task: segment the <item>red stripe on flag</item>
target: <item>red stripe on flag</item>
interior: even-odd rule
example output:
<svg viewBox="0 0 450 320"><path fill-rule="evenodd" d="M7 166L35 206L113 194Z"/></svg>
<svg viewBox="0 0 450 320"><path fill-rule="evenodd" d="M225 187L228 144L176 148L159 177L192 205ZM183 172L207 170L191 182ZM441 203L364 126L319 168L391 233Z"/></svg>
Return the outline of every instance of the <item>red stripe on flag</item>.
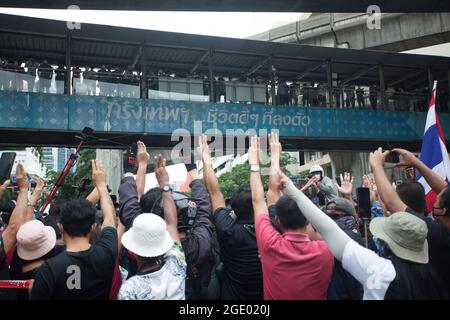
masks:
<svg viewBox="0 0 450 320"><path fill-rule="evenodd" d="M426 194L427 208L427 213L433 212L432 211L432 209L434 204L436 200L437 195L436 194L433 190L431 190Z"/></svg>
<svg viewBox="0 0 450 320"><path fill-rule="evenodd" d="M430 107L434 105L435 105L435 97L436 93L435 89L433 89L429 104L429 108Z"/></svg>

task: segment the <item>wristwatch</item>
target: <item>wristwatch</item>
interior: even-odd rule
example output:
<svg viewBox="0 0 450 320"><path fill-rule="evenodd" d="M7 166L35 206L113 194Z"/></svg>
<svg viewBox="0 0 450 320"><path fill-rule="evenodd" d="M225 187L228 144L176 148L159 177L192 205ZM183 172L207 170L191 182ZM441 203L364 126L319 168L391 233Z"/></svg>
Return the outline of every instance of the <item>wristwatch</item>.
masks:
<svg viewBox="0 0 450 320"><path fill-rule="evenodd" d="M258 165L252 164L250 170L251 168L251 172L260 172L260 166Z"/></svg>
<svg viewBox="0 0 450 320"><path fill-rule="evenodd" d="M170 186L168 185L164 185L164 186L160 188L162 192L172 192L172 190Z"/></svg>

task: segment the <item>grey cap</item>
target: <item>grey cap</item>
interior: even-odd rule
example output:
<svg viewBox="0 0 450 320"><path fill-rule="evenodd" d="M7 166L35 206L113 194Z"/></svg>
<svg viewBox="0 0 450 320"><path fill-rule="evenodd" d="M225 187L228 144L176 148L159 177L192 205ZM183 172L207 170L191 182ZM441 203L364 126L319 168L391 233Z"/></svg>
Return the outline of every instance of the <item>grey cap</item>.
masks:
<svg viewBox="0 0 450 320"><path fill-rule="evenodd" d="M411 214L404 212L397 212L386 218L384 217L373 219L370 224L370 230L372 234L381 239L387 244L392 252L399 258L423 264L427 264L429 260L427 239L428 229L425 221Z"/></svg>
<svg viewBox="0 0 450 320"><path fill-rule="evenodd" d="M356 211L354 205L348 200L344 198L340 197L335 197L335 198L327 203L327 206L333 202L336 206L335 210L338 211L342 212L346 215L356 216Z"/></svg>

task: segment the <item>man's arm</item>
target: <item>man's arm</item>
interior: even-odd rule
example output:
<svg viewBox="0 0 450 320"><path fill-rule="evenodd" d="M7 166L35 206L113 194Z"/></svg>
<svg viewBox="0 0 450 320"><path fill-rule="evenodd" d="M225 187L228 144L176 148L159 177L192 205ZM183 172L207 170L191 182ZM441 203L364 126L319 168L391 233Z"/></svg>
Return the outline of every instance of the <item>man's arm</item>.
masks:
<svg viewBox="0 0 450 320"><path fill-rule="evenodd" d="M212 214L214 214L217 209L225 206L225 200L221 192L219 184L212 166L212 161L210 156L209 149L207 142L207 137L204 135L199 137L199 147L197 148L198 152L202 159L203 165L203 176L205 184L210 196L212 208Z"/></svg>
<svg viewBox="0 0 450 320"><path fill-rule="evenodd" d="M134 219L139 215L143 213L139 203L137 193L136 182L134 178L132 173L125 173L118 190L120 204L119 213L119 217L122 224L128 229L131 225Z"/></svg>
<svg viewBox="0 0 450 320"><path fill-rule="evenodd" d="M91 192L86 198L87 202L88 201L95 206L100 200L100 195L97 189L98 188L94 188Z"/></svg>
<svg viewBox="0 0 450 320"><path fill-rule="evenodd" d="M138 150L137 155L138 167L136 175L136 182L138 198L139 198L144 194L145 188L145 184L147 169L147 165L150 158L150 156L146 149L146 148L145 144L141 141L137 141Z"/></svg>
<svg viewBox="0 0 450 320"><path fill-rule="evenodd" d="M278 173L280 169L279 161L282 148L277 134L269 134L269 140L271 156L271 163L269 181L269 188L267 194L267 205L270 206L275 204L279 199L281 195L280 186L280 177Z"/></svg>
<svg viewBox="0 0 450 320"><path fill-rule="evenodd" d="M176 207L173 197L171 192L166 192L162 191L162 198L164 210L164 218L167 226L167 230L171 236L174 241L180 242L177 226L178 222ZM169 185L169 176L165 168L165 160L160 153L155 159L155 175L160 186L161 187Z"/></svg>
<svg viewBox="0 0 450 320"><path fill-rule="evenodd" d="M7 228L3 232L1 236L3 239L5 253L8 253L14 245L16 241L16 235L19 229L27 220L27 212L28 192L29 184L27 174L21 164L18 164L16 170L16 179L19 191L15 207L11 215Z"/></svg>
<svg viewBox="0 0 450 320"><path fill-rule="evenodd" d="M33 219L34 209L34 208L42 195L45 184L44 180L40 179L39 179L34 190L32 195L27 206L27 212L26 221L29 221Z"/></svg>
<svg viewBox="0 0 450 320"><path fill-rule="evenodd" d="M385 205L388 210L392 212L403 212L406 210L407 206L400 198L388 179L384 170L384 162L387 155L389 151L382 152L382 148L377 148L379 149L369 154L369 162L372 168L373 173L379 196Z"/></svg>
<svg viewBox="0 0 450 320"><path fill-rule="evenodd" d="M416 157L410 152L404 149L397 148L392 150L396 152L402 156L402 161L395 166L398 167L402 166L407 167L413 167L417 169L422 175L430 187L438 194L448 186L447 182L445 181L438 175L424 164L421 160Z"/></svg>
<svg viewBox="0 0 450 320"><path fill-rule="evenodd" d="M185 252L187 263L190 265L200 264L205 261L210 257L214 234L214 226L211 217L211 207L209 195L202 181L198 177L197 169L193 169L188 172L192 180L190 184L193 200L197 206L197 212L194 223L189 236L184 239L183 247L185 248Z"/></svg>
<svg viewBox="0 0 450 320"><path fill-rule="evenodd" d="M251 167L250 184L251 188L253 209L255 218L255 222L259 215L264 214L268 214L268 209L264 197L264 190L260 174L260 163L259 159L260 155L260 138L256 136L250 137L250 147L248 152L249 156L249 163Z"/></svg>
<svg viewBox="0 0 450 320"><path fill-rule="evenodd" d="M100 197L100 202L102 210L103 218L102 229L106 227L112 227L116 228L115 223L115 209L108 191L106 183L106 173L101 161L97 160L92 160L92 180L99 193Z"/></svg>

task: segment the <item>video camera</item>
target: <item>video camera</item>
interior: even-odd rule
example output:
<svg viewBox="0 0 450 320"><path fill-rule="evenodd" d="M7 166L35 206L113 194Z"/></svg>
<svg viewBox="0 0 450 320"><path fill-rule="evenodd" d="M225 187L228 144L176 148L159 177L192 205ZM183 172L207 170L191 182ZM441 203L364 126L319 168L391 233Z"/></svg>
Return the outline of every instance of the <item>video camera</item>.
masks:
<svg viewBox="0 0 450 320"><path fill-rule="evenodd" d="M181 232L188 232L194 225L197 214L197 205L195 201L194 202L195 198L191 197L184 193L176 191L175 190L172 194L177 209L178 221L177 229ZM152 213L159 214L164 213L163 206L162 196L154 203L154 207L159 206L158 210L153 210L154 208L151 209Z"/></svg>

